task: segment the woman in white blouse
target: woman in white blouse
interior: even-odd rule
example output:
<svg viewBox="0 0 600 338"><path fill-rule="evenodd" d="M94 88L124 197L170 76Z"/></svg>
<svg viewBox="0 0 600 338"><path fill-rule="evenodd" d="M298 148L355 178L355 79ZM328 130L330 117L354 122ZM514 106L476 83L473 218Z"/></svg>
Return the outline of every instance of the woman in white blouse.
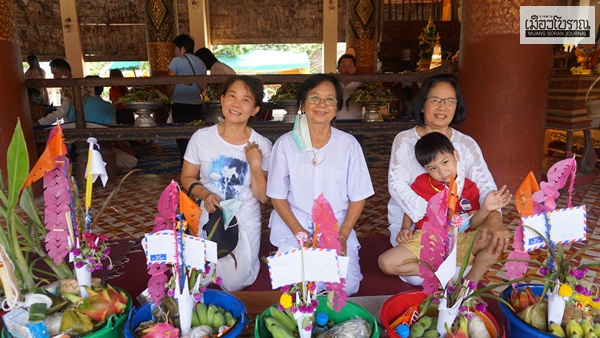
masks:
<svg viewBox="0 0 600 338"><path fill-rule="evenodd" d="M412 110L417 126L411 129L401 132L396 136L392 147L388 177L388 187L391 198L388 204L388 220L390 224L389 228L391 235L390 240L393 246L397 245L397 236L400 231L404 214L408 214L413 222L419 221L425 214L427 202L413 191L410 186L419 175L425 173L425 169L416 161L414 148L417 141L424 135L431 132L440 132L448 137L458 152L465 167L465 177L476 183L480 193L480 204L484 200L488 193L497 189L496 185L484 159L480 148L474 139L456 130L452 126L463 121L466 117L466 109L463 97L455 77L448 74L440 74L427 79L423 84ZM507 249L510 233L503 224L500 212L491 212L481 229L481 241L489 240L488 236L492 238L488 249L490 253L500 254ZM393 254L394 248L379 256L379 266L385 273L396 275L395 271L399 263Z"/></svg>
<svg viewBox="0 0 600 338"><path fill-rule="evenodd" d="M284 245L299 247L296 237L300 231L312 236L313 232L312 208L315 200L322 194L329 201L339 225L339 236L342 255L349 256L349 264L345 284L345 291L350 295L358 292L361 276L358 253L360 246L353 228L362 212L366 198L374 194L369 172L360 144L353 136L331 126L331 122L342 106L343 90L340 81L333 76L324 74L315 74L304 81L298 90L297 98L302 114L296 122L295 130L282 135L273 146L269 167L269 178L267 184L267 195L271 198L274 209L270 218L270 242L277 247Z"/></svg>

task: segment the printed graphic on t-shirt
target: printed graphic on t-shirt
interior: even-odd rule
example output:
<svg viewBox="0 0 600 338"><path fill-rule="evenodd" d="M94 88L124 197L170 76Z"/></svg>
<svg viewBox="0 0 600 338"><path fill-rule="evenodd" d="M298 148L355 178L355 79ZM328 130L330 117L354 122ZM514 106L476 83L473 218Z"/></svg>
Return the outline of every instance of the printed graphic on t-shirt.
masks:
<svg viewBox="0 0 600 338"><path fill-rule="evenodd" d="M210 168L210 174L209 176L215 186L218 190L220 196L224 196L224 199L227 200L238 197L238 195L242 193L247 177L248 171L248 163L237 158L222 156L212 161Z"/></svg>

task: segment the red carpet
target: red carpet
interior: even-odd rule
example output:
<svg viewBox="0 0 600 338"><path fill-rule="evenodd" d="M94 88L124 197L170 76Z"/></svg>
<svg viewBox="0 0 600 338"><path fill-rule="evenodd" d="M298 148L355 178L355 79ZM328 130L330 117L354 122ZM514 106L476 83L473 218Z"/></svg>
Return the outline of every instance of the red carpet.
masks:
<svg viewBox="0 0 600 338"><path fill-rule="evenodd" d="M403 282L397 277L383 274L377 265L372 263L377 261L377 257L386 250L391 247L387 236L381 235L372 235L364 237L358 237L362 247L360 251L361 263L361 267L363 278L359 291L355 296L391 295L417 288ZM145 257L139 242L130 250L121 251L126 254L128 259L121 269L121 275L107 281L108 283L126 289L134 298L138 295L145 289L149 277L146 272ZM244 289L243 291L270 291L272 290L266 264L262 264L257 280L254 284ZM274 251L267 239L264 239L260 251L260 256L265 257L270 252ZM129 246L129 242L123 241L118 246L125 245Z"/></svg>

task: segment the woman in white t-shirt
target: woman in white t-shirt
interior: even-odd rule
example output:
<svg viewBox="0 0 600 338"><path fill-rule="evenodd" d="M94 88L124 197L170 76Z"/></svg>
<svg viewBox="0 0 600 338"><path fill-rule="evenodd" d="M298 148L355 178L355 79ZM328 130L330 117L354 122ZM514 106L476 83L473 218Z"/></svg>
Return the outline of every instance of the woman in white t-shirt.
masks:
<svg viewBox="0 0 600 338"><path fill-rule="evenodd" d="M271 198L274 209L270 218L270 242L278 247L286 244L295 247L299 247L296 237L301 231L311 235L314 231L312 223L312 208L315 200L322 194L329 201L339 225L339 236L341 247L341 254L349 257L349 264L345 284L345 291L350 295L358 292L361 276L358 253L360 246L353 229L364 207L366 198L374 194L368 168L360 144L353 136L331 126L331 122L342 106L343 90L340 82L336 77L324 74L315 74L304 81L298 90L297 100L303 114L299 118L295 130L282 135L275 143L269 165L269 178L267 186L267 195ZM297 142L298 138L304 140L301 147ZM298 132L299 128L306 132Z"/></svg>
<svg viewBox="0 0 600 338"><path fill-rule="evenodd" d="M191 138L185 153L181 177L182 184L192 196L202 200L200 205L202 210L200 224L205 224L208 219L208 214L224 207L226 201L229 209L228 211L237 218L239 236L237 245L231 254L219 259L216 268L216 273L222 280L221 287L227 291L238 291L254 282L258 274L260 266L258 255L260 244L261 227L260 202L265 203L268 199L266 192L267 167L272 146L268 139L260 135L247 125L249 118L257 114L261 108L263 96L263 84L259 78L248 76L234 76L225 83L221 100L222 111L225 121L219 124L198 130Z"/></svg>

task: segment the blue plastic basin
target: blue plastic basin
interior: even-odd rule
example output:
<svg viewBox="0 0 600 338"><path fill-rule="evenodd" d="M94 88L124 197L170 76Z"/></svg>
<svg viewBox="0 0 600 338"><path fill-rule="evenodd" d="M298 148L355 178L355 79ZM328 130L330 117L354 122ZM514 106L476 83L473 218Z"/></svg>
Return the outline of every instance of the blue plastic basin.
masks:
<svg viewBox="0 0 600 338"><path fill-rule="evenodd" d="M207 289L204 294L204 299L206 304L212 304L219 306L228 311L237 319L236 323L226 334L221 337L225 338L231 338L238 337L246 325L247 321L247 312L244 304L236 297L228 293L218 290ZM130 311L126 324L125 325L125 338L136 338L135 330L139 325L141 323L152 319L151 310L152 312L152 303L146 303Z"/></svg>
<svg viewBox="0 0 600 338"><path fill-rule="evenodd" d="M507 336L513 338L521 338L540 337L557 338L547 332L545 332L537 329L524 321L520 318L509 308L503 302L498 302L501 311L504 315L506 319ZM540 296L543 292L544 286L540 284L525 284L523 285L517 285L517 289L521 289L525 287L529 286L535 295ZM509 286L508 288L503 291L500 296L509 303L510 301L510 294L513 288Z"/></svg>

